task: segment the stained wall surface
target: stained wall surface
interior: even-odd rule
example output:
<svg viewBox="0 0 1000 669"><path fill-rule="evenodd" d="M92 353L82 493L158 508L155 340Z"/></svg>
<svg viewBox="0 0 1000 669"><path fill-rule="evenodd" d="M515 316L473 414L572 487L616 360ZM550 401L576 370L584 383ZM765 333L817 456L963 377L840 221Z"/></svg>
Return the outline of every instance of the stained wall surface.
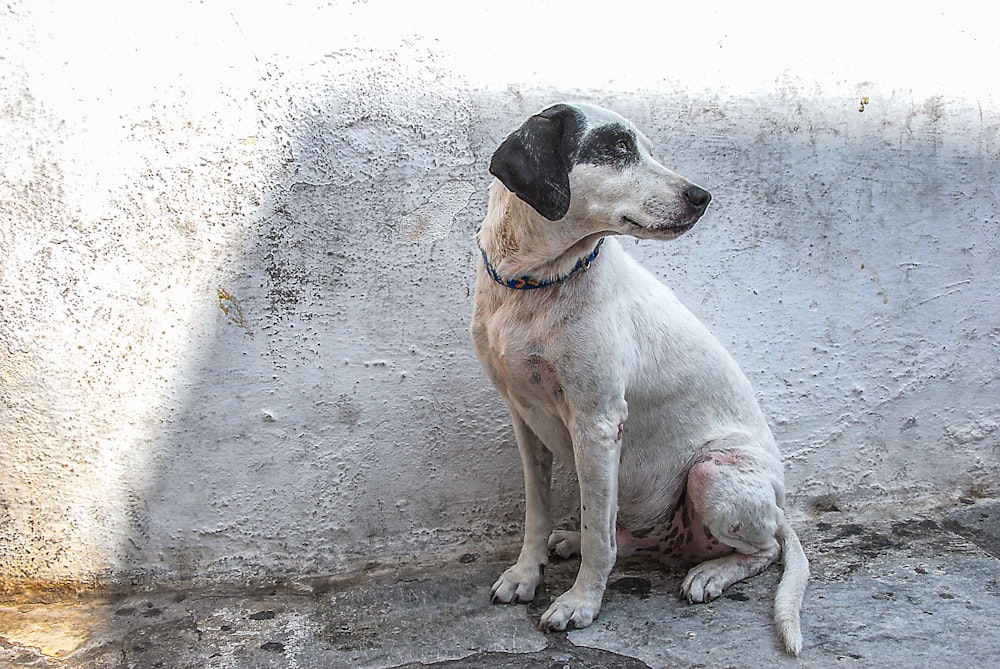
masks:
<svg viewBox="0 0 1000 669"><path fill-rule="evenodd" d="M514 2L493 6L371 1L258 7L221 3L165 3L158 8L61 2L13 2L0 9L0 501L0 580L7 588L68 582L122 585L346 572L381 563L515 544L522 514L520 466L503 408L472 354L467 333L476 256L473 235L485 211L488 160L497 143L527 115L561 98L589 100L618 110L645 129L662 161L713 192L711 211L693 232L672 244L628 244L728 345L754 384L785 454L793 512L801 514L818 504L905 503L995 489L1000 467L1000 297L997 292L1000 213L1000 102L989 71L1000 52L981 5L971 20L959 5L912 11L903 24L889 9L838 5L823 16L802 16L785 7L706 6L681 22L665 3L623 4L611 19L565 2ZM571 476L562 471L562 509L572 513Z"/></svg>

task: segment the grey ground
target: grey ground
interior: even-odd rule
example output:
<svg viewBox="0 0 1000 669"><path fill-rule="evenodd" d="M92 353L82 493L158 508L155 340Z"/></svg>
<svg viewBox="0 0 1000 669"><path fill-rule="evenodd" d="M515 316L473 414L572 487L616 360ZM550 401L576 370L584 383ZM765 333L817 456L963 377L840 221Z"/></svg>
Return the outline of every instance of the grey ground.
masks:
<svg viewBox="0 0 1000 669"><path fill-rule="evenodd" d="M530 607L490 605L489 587L513 555L465 555L431 567L373 571L350 580L314 578L269 588L192 590L115 596L40 597L0 602L0 666L82 668L344 668L505 667L523 669L685 667L1000 667L1000 501L965 497L953 505L919 512L901 510L892 516L838 510L834 504L796 523L814 572L803 610L804 651L798 661L782 655L772 629L771 608L779 567L729 589L719 600L707 605L688 605L676 596L683 573L636 562L621 562L613 572L600 618L589 628L564 634L541 634L534 626L549 600L571 584L577 561L554 561L547 574L546 591Z"/></svg>

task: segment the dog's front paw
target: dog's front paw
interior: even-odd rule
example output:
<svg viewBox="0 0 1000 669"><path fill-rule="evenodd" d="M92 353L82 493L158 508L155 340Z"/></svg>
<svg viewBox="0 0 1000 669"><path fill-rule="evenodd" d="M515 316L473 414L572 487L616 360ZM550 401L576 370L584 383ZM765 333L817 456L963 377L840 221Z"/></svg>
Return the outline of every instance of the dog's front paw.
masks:
<svg viewBox="0 0 1000 669"><path fill-rule="evenodd" d="M542 566L526 567L518 563L506 570L494 584L491 593L491 602L496 603L508 603L513 604L533 602L536 590L542 579Z"/></svg>
<svg viewBox="0 0 1000 669"><path fill-rule="evenodd" d="M578 594L571 589L559 597L542 616L539 623L539 628L544 632L562 631L570 628L581 629L590 625L598 616L601 605L601 597L584 594Z"/></svg>

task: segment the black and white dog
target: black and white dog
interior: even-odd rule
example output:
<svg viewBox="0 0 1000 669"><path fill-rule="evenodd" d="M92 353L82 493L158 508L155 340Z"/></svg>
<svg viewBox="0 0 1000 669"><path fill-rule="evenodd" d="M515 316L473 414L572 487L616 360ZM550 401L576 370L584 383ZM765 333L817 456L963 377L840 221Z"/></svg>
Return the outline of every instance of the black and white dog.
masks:
<svg viewBox="0 0 1000 669"><path fill-rule="evenodd" d="M552 603L539 622L545 631L587 626L598 616L607 579L618 555L649 554L673 564L693 565L683 582L682 593L690 602L709 602L734 582L758 574L781 555L785 567L774 605L778 633L789 654L798 655L802 644L799 611L809 574L807 558L783 511L785 488L781 456L747 379L720 343L669 290L629 257L611 235L672 240L692 228L712 200L708 192L662 166L650 154L650 141L622 116L588 104L556 104L536 114L504 140L492 158L488 212L477 237L482 251L471 331L477 356L510 410L524 470L526 501L524 540L518 561L502 574L491 590L494 602L512 603L532 601L551 551L563 556L580 553L581 563L575 584ZM553 453L574 464L579 479L581 532L554 532L550 515L550 482Z"/></svg>

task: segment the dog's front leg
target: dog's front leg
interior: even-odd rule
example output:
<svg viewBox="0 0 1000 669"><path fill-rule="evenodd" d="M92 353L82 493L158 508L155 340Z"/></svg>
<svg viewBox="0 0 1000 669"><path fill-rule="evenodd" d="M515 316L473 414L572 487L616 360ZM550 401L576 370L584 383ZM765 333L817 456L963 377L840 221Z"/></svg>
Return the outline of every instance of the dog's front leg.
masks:
<svg viewBox="0 0 1000 669"><path fill-rule="evenodd" d="M523 543L517 563L506 570L492 587L492 597L493 603L528 603L534 599L535 592L542 579L543 570L548 558L548 538L552 528L550 501L550 489L552 466L552 454L535 434L516 413L512 411L515 435L523 464L525 494L525 518Z"/></svg>
<svg viewBox="0 0 1000 669"><path fill-rule="evenodd" d="M581 563L574 585L556 600L541 617L540 628L546 631L559 631L571 626L578 629L589 626L599 614L608 577L615 563L617 551L615 526L617 513L618 479L623 419L616 416L613 420L598 421L582 430L574 430L573 441L575 461L580 489L581 515Z"/></svg>

